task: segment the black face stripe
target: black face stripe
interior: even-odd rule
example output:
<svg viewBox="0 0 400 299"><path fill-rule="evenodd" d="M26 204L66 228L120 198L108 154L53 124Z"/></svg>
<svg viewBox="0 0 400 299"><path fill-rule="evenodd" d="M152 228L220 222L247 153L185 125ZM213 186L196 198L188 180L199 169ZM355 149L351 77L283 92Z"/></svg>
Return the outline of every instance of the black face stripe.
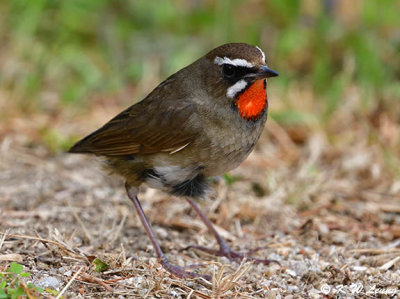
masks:
<svg viewBox="0 0 400 299"><path fill-rule="evenodd" d="M221 70L223 78L230 84L233 84L240 80L245 76L252 73L256 73L257 69L253 67L253 68L246 67L242 66L237 66L230 64L222 64L221 66Z"/></svg>

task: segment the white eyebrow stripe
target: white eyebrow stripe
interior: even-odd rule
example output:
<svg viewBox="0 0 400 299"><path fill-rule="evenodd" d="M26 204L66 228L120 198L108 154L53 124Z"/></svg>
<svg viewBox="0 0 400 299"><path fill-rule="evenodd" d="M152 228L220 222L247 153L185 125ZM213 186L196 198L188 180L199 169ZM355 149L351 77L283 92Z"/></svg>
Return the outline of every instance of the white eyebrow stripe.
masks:
<svg viewBox="0 0 400 299"><path fill-rule="evenodd" d="M236 66L251 68L255 66L246 60L237 58L232 60L227 57L222 58L217 56L214 60L214 63L218 65L228 64Z"/></svg>
<svg viewBox="0 0 400 299"><path fill-rule="evenodd" d="M266 58L265 54L261 49L261 47L260 49L257 45L256 48L260 51L262 55L262 59L265 64L266 62Z"/></svg>
<svg viewBox="0 0 400 299"><path fill-rule="evenodd" d="M247 82L243 79L236 82L236 83L227 89L227 94L226 94L228 98L234 98L238 92L241 92L247 86Z"/></svg>

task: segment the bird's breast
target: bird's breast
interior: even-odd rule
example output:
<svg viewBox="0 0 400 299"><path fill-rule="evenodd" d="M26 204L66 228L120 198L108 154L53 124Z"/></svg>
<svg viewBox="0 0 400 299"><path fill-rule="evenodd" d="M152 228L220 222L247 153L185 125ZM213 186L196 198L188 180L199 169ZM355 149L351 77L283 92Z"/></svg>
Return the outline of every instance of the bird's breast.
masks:
<svg viewBox="0 0 400 299"><path fill-rule="evenodd" d="M256 121L252 121L246 120L237 114L237 111L230 110L229 113L220 114L218 120L210 121L206 124L202 135L193 146L197 150L198 157L204 167L203 173L207 176L211 176L220 175L237 167L244 161L251 152L256 144L262 132L267 116L267 110L265 109Z"/></svg>

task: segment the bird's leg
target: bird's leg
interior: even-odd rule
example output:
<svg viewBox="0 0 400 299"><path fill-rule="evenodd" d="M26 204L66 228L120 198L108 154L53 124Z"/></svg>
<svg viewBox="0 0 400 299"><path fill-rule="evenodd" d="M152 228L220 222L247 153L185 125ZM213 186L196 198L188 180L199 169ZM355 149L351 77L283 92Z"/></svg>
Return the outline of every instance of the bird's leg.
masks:
<svg viewBox="0 0 400 299"><path fill-rule="evenodd" d="M192 272L185 271L184 268L171 264L166 257L163 252L155 236L150 224L147 219L142 208L137 196L136 192L132 191L137 188L130 188L127 184L126 186L127 194L133 203L144 228L156 252L157 257L164 269L165 269L170 273L180 278L195 278L202 277L207 280L211 281L211 277L208 275L202 275Z"/></svg>
<svg viewBox="0 0 400 299"><path fill-rule="evenodd" d="M267 265L273 262L278 264L280 263L274 260L262 259L255 258L250 256L250 255L258 250L253 250L246 253L242 253L236 252L231 249L226 242L216 230L210 221L204 213L200 209L196 203L189 198L186 197L186 199L207 227L215 237L219 245L219 250L209 248L195 245L186 247L185 249L195 249L206 252L213 255L226 257L230 260L234 260L239 261L243 260L245 258L256 263L261 263Z"/></svg>

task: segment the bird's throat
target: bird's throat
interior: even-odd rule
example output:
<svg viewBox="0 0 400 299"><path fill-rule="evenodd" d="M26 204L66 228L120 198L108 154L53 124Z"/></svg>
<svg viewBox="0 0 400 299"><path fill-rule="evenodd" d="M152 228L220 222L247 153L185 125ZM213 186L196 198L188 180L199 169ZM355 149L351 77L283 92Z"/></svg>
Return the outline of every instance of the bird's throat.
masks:
<svg viewBox="0 0 400 299"><path fill-rule="evenodd" d="M236 102L236 105L238 109L239 113L241 117L247 120L257 120L261 114L262 114L266 108L267 104L266 83L264 79L261 79L256 81L245 90L238 98Z"/></svg>

